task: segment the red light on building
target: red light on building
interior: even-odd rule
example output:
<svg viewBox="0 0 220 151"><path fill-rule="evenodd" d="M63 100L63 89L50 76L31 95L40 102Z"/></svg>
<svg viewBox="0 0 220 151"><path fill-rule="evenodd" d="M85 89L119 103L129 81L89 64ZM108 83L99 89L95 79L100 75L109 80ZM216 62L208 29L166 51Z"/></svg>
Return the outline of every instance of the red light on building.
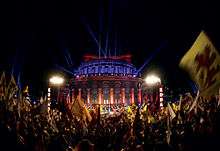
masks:
<svg viewBox="0 0 220 151"><path fill-rule="evenodd" d="M159 98L160 102L160 108L163 108L163 95L164 97L163 88L161 85L159 88L159 94L160 100Z"/></svg>

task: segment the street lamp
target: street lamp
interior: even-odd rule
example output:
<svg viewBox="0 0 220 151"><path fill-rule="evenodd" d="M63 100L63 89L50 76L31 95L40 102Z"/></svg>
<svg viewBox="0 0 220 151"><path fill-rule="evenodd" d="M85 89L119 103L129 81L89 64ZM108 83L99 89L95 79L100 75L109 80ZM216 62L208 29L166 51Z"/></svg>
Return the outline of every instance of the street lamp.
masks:
<svg viewBox="0 0 220 151"><path fill-rule="evenodd" d="M163 88L161 84L161 80L158 76L154 75L150 75L145 78L145 83L150 86L155 87L153 86L158 86L159 84L159 92L158 90L159 94L159 104L161 105L159 105L162 110L163 106Z"/></svg>
<svg viewBox="0 0 220 151"><path fill-rule="evenodd" d="M64 78L59 76L52 76L49 80L50 84L59 86L63 84L64 82Z"/></svg>
<svg viewBox="0 0 220 151"><path fill-rule="evenodd" d="M49 80L48 95L47 96L49 102L51 99L51 86L55 86L58 87L57 101L58 101L59 91L59 86L61 86L64 82L64 78L60 76L56 75L52 76ZM48 106L48 110L50 107L51 106Z"/></svg>
<svg viewBox="0 0 220 151"><path fill-rule="evenodd" d="M146 84L150 85L154 85L159 84L161 83L161 79L158 77L154 75L150 75L146 77L145 80Z"/></svg>

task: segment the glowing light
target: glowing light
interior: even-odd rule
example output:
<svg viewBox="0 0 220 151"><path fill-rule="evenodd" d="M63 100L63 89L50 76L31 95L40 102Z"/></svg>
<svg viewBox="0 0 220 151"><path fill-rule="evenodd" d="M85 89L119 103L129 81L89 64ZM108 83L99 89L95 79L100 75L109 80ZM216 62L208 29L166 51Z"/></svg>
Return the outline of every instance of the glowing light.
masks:
<svg viewBox="0 0 220 151"><path fill-rule="evenodd" d="M60 85L64 83L64 78L57 76L53 76L53 77L49 79L49 82L54 85Z"/></svg>
<svg viewBox="0 0 220 151"><path fill-rule="evenodd" d="M114 102L114 89L112 88L110 88L110 103L113 104Z"/></svg>
<svg viewBox="0 0 220 151"><path fill-rule="evenodd" d="M134 88L132 88L131 91L131 104L135 103L134 102Z"/></svg>
<svg viewBox="0 0 220 151"><path fill-rule="evenodd" d="M146 77L145 82L150 85L154 85L158 83L162 83L161 82L160 78L154 75L149 75L151 76Z"/></svg>
<svg viewBox="0 0 220 151"><path fill-rule="evenodd" d="M125 102L125 88L122 88L121 94L122 92L121 96L122 94L122 101L123 105Z"/></svg>

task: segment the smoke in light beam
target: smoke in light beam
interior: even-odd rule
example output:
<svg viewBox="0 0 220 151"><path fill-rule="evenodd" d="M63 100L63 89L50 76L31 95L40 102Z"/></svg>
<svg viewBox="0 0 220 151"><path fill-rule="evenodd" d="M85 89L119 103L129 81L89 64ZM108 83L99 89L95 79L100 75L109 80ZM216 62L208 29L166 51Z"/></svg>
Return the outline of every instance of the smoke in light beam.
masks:
<svg viewBox="0 0 220 151"><path fill-rule="evenodd" d="M106 55L102 49L103 48L100 48L100 44L97 39L95 35L95 34L90 27L85 21L85 19L81 18L82 21L84 25L88 31L94 41L98 48L98 50L99 48L105 57L105 55Z"/></svg>
<svg viewBox="0 0 220 151"><path fill-rule="evenodd" d="M68 49L65 50L67 51L65 51L67 55L67 57L70 63L70 65L73 65L72 59Z"/></svg>

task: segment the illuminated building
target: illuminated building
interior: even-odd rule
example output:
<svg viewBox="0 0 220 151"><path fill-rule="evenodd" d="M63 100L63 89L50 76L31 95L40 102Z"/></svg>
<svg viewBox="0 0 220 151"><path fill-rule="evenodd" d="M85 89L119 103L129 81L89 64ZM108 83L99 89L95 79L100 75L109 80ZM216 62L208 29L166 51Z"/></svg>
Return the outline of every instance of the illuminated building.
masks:
<svg viewBox="0 0 220 151"><path fill-rule="evenodd" d="M141 84L142 80L139 75L136 68L131 62L131 55L116 56L110 57L100 57L89 55L85 55L82 63L74 73L74 77L70 80L71 90L72 96L77 96L81 99L87 104L120 104L129 105L135 103L141 104L142 95L141 92Z"/></svg>

